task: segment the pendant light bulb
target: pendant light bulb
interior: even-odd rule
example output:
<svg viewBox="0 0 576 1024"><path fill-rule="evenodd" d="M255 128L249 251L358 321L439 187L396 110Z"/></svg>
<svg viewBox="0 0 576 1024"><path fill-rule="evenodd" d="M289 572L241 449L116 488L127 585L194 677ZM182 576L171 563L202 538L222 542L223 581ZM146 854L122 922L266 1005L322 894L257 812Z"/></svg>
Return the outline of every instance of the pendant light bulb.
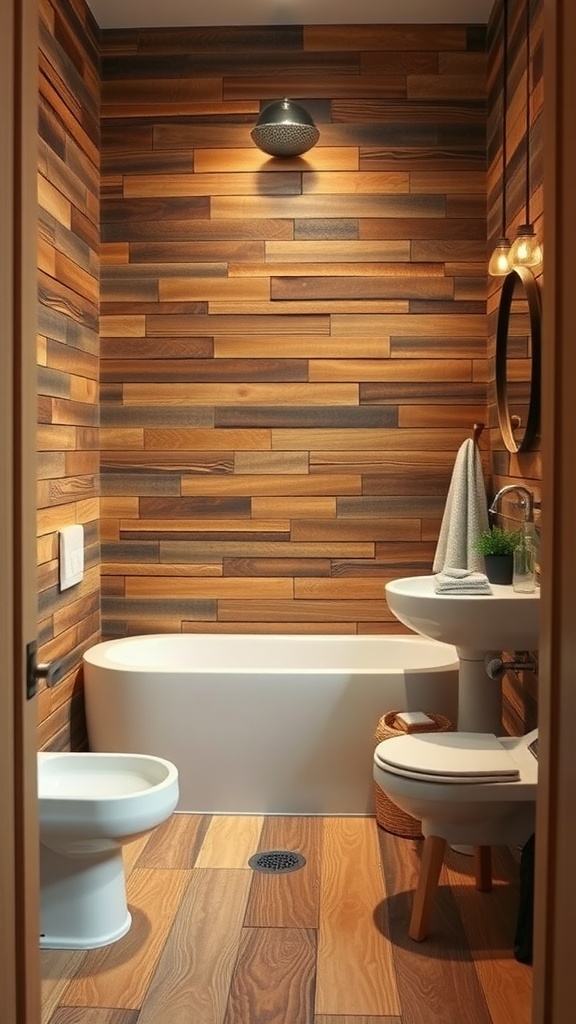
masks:
<svg viewBox="0 0 576 1024"><path fill-rule="evenodd" d="M542 262L542 250L537 238L534 228L531 224L524 224L519 227L516 237L510 249L509 256L510 268L521 267L532 267L539 266Z"/></svg>
<svg viewBox="0 0 576 1024"><path fill-rule="evenodd" d="M509 273L511 268L509 259L510 245L510 241L505 237L500 237L497 241L488 265L488 271L489 275L494 277L505 276Z"/></svg>

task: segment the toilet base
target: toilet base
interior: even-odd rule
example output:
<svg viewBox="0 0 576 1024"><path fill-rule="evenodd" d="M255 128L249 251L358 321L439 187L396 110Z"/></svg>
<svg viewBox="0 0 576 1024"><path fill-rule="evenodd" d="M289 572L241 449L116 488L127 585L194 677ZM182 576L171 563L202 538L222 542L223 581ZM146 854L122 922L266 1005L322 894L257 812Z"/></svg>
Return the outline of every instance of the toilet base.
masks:
<svg viewBox="0 0 576 1024"><path fill-rule="evenodd" d="M93 949L113 943L127 933L131 925L131 916L127 907L122 853L120 845L108 850L69 856L40 844L41 948L74 949Z"/></svg>

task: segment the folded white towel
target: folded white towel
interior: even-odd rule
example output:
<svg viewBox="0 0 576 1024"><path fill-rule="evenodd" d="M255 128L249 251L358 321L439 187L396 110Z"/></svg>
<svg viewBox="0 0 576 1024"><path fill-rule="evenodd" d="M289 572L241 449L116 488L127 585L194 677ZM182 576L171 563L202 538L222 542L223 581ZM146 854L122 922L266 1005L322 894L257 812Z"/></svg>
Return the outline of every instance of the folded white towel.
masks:
<svg viewBox="0 0 576 1024"><path fill-rule="evenodd" d="M446 568L434 577L434 589L437 594L467 594L471 595L482 594L492 594L491 586L486 575L479 572L473 572L457 568Z"/></svg>
<svg viewBox="0 0 576 1024"><path fill-rule="evenodd" d="M477 553L475 546L479 536L489 526L486 494L480 454L477 444L470 438L463 442L457 454L447 498L433 565L433 572L441 572L445 566L456 566L470 570L481 570L483 566L483 558Z"/></svg>

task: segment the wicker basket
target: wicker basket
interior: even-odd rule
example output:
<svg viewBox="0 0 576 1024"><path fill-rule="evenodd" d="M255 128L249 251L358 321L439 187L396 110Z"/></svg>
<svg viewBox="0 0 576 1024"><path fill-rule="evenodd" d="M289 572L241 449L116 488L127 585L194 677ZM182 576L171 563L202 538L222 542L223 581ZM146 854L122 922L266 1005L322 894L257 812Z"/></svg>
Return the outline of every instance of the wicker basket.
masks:
<svg viewBox="0 0 576 1024"><path fill-rule="evenodd" d="M374 782L374 792L377 824L386 831L403 838L422 839L421 822L397 807L378 785ZM396 721L397 711L390 711L383 715L379 720L374 736L377 744L388 739L407 734L408 730L400 726ZM409 730L411 732L444 732L453 731L455 725L448 717L430 712L425 713L432 719L433 724Z"/></svg>

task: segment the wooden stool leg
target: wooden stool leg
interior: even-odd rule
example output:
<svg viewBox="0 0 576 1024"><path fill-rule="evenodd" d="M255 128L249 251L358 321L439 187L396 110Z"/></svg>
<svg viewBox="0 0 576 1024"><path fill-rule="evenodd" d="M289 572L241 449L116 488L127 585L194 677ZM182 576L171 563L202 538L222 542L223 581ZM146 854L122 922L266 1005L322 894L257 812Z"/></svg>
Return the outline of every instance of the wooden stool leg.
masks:
<svg viewBox="0 0 576 1024"><path fill-rule="evenodd" d="M491 849L491 846L475 846L473 853L474 865L475 887L478 891L487 892L492 890Z"/></svg>
<svg viewBox="0 0 576 1024"><path fill-rule="evenodd" d="M415 892L409 930L409 937L418 942L425 940L427 934L440 873L445 853L446 841L438 836L428 836L425 840L421 866L417 888Z"/></svg>

